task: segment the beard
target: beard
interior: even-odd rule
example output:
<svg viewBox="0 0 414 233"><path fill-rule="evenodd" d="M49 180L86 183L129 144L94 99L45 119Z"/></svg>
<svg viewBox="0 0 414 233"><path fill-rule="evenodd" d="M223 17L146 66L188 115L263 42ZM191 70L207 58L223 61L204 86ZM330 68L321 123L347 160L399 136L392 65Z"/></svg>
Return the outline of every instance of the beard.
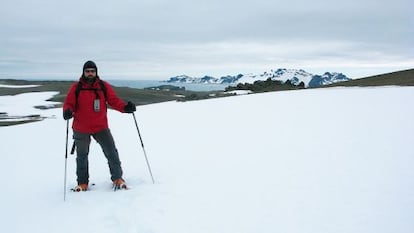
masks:
<svg viewBox="0 0 414 233"><path fill-rule="evenodd" d="M85 81L92 84L93 83L94 83L97 77L97 75L93 75L89 74L87 75L83 75Z"/></svg>

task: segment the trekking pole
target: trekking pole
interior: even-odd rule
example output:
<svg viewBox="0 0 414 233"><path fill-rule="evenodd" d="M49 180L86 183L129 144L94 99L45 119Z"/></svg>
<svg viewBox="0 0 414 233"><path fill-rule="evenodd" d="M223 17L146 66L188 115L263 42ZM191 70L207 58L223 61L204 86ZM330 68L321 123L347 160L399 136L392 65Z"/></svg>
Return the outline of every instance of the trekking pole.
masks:
<svg viewBox="0 0 414 233"><path fill-rule="evenodd" d="M144 154L146 161L149 171L150 174L152 179L153 184L155 184L155 183L152 173L148 160L144 146L143 142L139 129L136 118L134 113L133 111L133 116L136 127L141 143L141 144Z"/></svg>
<svg viewBox="0 0 414 233"><path fill-rule="evenodd" d="M65 156L65 161L64 178L64 202L66 199L66 188L67 172L67 165L68 149L68 142L69 126L69 120L65 120L67 121L66 128L66 139Z"/></svg>

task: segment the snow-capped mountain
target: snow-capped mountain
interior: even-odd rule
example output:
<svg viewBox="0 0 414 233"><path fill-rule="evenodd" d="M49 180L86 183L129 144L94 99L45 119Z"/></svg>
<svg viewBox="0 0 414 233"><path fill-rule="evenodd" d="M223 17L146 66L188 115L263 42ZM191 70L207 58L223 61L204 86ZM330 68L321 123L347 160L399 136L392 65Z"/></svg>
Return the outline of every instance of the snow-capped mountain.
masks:
<svg viewBox="0 0 414 233"><path fill-rule="evenodd" d="M291 69L281 69L273 70L273 69L260 74L239 74L235 76L230 75L217 78L211 76L197 77L191 77L186 75L182 75L174 77L172 77L165 82L174 83L187 83L210 84L224 84L235 85L239 83L253 83L256 81L260 80L264 81L270 78L273 80L278 80L284 82L290 80L292 84L299 85L302 81L305 85L305 87L315 87L349 80L351 79L341 73L333 73L327 72L322 75L315 75L307 72L303 70Z"/></svg>
<svg viewBox="0 0 414 233"><path fill-rule="evenodd" d="M316 87L320 86L327 85L339 82L351 80L348 77L341 73L335 73L337 72L331 73L327 72L321 76L315 74L309 83L309 87Z"/></svg>
<svg viewBox="0 0 414 233"><path fill-rule="evenodd" d="M238 80L237 83L254 83L255 81L262 80L262 81L266 80L270 78L275 81L276 80L280 81L285 82L288 80L290 80L292 84L299 85L302 81L305 85L306 88L312 79L314 75L307 72L303 70L289 69L278 69L276 70L271 70L262 74L258 75L251 74L245 75Z"/></svg>
<svg viewBox="0 0 414 233"><path fill-rule="evenodd" d="M178 75L180 76L172 77L166 82L173 83L198 83L203 84L220 83L219 80L219 79L209 76L199 77L192 77L185 75Z"/></svg>

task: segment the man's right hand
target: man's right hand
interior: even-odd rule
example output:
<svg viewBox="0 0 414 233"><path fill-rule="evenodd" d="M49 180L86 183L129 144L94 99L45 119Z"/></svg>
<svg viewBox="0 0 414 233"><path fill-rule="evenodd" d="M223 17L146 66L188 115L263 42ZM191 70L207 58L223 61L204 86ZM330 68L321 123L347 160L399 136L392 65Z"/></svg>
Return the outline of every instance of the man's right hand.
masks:
<svg viewBox="0 0 414 233"><path fill-rule="evenodd" d="M72 118L73 116L73 112L69 109L68 109L64 111L63 114L63 118L66 120L68 120Z"/></svg>

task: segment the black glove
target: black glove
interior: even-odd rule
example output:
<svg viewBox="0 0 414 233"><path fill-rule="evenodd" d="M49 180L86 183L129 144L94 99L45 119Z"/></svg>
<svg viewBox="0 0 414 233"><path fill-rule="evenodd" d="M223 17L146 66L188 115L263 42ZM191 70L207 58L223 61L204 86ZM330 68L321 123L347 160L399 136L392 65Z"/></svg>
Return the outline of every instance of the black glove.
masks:
<svg viewBox="0 0 414 233"><path fill-rule="evenodd" d="M73 116L73 112L69 109L68 109L64 111L63 114L63 118L66 120L68 120L72 118Z"/></svg>
<svg viewBox="0 0 414 233"><path fill-rule="evenodd" d="M125 114L126 113L132 113L136 111L136 108L135 104L129 101L128 102L125 106L124 109Z"/></svg>

